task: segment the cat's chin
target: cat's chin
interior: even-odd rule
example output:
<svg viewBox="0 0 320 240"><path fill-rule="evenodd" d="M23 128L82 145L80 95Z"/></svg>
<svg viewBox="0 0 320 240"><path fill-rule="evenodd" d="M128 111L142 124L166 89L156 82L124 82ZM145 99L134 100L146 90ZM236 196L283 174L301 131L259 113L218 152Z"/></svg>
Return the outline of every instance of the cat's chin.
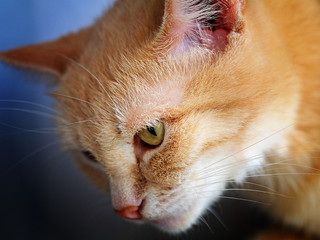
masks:
<svg viewBox="0 0 320 240"><path fill-rule="evenodd" d="M197 221L197 215L196 213L192 211L187 211L189 212L182 213L172 216L168 216L150 221L153 225L168 233L177 234L184 232L191 228Z"/></svg>
<svg viewBox="0 0 320 240"><path fill-rule="evenodd" d="M167 232L175 234L180 233L187 230L192 225L192 221L189 221L191 220L185 218L185 216L174 216L170 217L166 217L164 218L151 221L152 224L164 231Z"/></svg>

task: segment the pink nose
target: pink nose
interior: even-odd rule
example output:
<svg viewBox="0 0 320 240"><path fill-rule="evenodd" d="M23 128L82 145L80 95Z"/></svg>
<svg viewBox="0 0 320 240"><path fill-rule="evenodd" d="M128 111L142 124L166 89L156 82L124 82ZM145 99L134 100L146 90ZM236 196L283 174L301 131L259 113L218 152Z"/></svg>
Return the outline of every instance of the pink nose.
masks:
<svg viewBox="0 0 320 240"><path fill-rule="evenodd" d="M128 206L120 210L115 210L115 212L119 215L124 218L134 220L143 218L139 211L140 207L138 206Z"/></svg>

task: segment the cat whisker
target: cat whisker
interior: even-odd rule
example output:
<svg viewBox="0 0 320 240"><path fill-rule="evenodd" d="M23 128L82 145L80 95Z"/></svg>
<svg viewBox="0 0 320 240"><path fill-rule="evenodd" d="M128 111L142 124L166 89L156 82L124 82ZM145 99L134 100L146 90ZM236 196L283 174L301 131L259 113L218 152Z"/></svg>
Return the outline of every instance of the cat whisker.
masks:
<svg viewBox="0 0 320 240"><path fill-rule="evenodd" d="M285 159L283 160L278 162L272 163L264 163L263 168L261 168L265 171L271 170L273 169L278 170L280 169L279 166L282 166L283 169L288 169L288 167L297 167L302 168L313 171L319 171L320 173L320 169L308 166L309 165L305 164L292 163ZM302 160L317 159L320 157L310 157L308 156L304 158L299 157L299 158L295 160L297 160L301 161ZM276 168L271 168L271 167L275 167Z"/></svg>
<svg viewBox="0 0 320 240"><path fill-rule="evenodd" d="M13 125L1 122L0 121L0 125L20 131L19 133L24 133L29 132L34 133L45 134L55 132L49 129L51 128L47 128L31 129L24 128L13 126ZM1 134L0 136L2 136Z"/></svg>
<svg viewBox="0 0 320 240"><path fill-rule="evenodd" d="M52 118L56 115L52 114L51 114L44 112L34 110L30 110L21 108L10 108L2 107L4 108L0 108L0 111L12 111L23 112L31 114L35 114L35 115L47 117Z"/></svg>
<svg viewBox="0 0 320 240"><path fill-rule="evenodd" d="M255 160L260 158L261 157L256 157L258 158L245 159L238 161L226 164L221 166L217 166L218 167L214 168L215 166L209 166L211 167L207 169L207 167L203 168L207 171L199 171L201 177L199 178L197 178L197 180L201 180L205 179L209 176L212 176L221 172L229 172L229 169L233 167L238 167L243 165L244 164L250 163L250 161L255 161Z"/></svg>
<svg viewBox="0 0 320 240"><path fill-rule="evenodd" d="M58 130L62 128L68 128L73 126L73 125L85 123L91 123L97 125L97 121L107 122L111 121L107 119L102 119L97 117L94 117L87 119L68 123L63 124L65 125L61 125L55 129Z"/></svg>
<svg viewBox="0 0 320 240"><path fill-rule="evenodd" d="M204 187L209 186L220 183L236 183L232 180L229 180L225 181L220 181L208 182L201 184L195 185L189 188L185 188L185 189L200 188ZM249 182L244 182L240 184L236 184L237 187L239 187L239 185L249 185L262 188L263 189L267 190L273 193L279 194L281 193L279 193L273 189L269 187L259 184L257 184ZM244 189L242 188L230 188L230 190L235 189ZM267 191L264 192L267 193Z"/></svg>
<svg viewBox="0 0 320 240"><path fill-rule="evenodd" d="M82 102L90 105L94 107L99 109L106 114L108 115L106 116L110 116L110 112L109 112L105 109L104 109L97 105L85 100L71 96L66 95L58 93L51 93L51 95L54 95L67 98ZM109 120L107 121L113 122L113 120L111 119L106 118L102 120L105 120L103 121Z"/></svg>
<svg viewBox="0 0 320 240"><path fill-rule="evenodd" d="M266 164L264 165L268 168L265 170L271 170L273 169L269 168L271 166L284 165L283 168L288 167L299 167L314 171L320 172L320 169L316 168L301 164L290 163L284 162L280 162L278 163L274 163ZM306 159L313 159L310 157L306 157ZM314 157L314 159L316 159L319 157ZM275 168L276 170L280 168L277 168L279 167ZM301 158L298 159L301 160Z"/></svg>
<svg viewBox="0 0 320 240"><path fill-rule="evenodd" d="M234 200L247 202L251 203L264 205L267 206L271 204L269 203L263 202L256 200L244 198L238 197L229 196L221 195L220 194L219 199L223 199ZM202 198L207 199L212 197L204 194L209 193L207 192L198 192L196 191L193 193L197 195L197 199L198 199Z"/></svg>
<svg viewBox="0 0 320 240"><path fill-rule="evenodd" d="M223 170L228 171L230 167L235 167L240 166L244 163L249 163L250 161L254 161L262 157L269 157L276 156L280 153L265 153L267 154L262 154L256 155L250 158L241 160L242 161L237 161L233 163L229 163L218 167L218 168L215 169L211 168L215 166L211 166L210 168L205 167L204 170L206 171L201 171L199 172L206 173L199 179L204 179L208 176L213 176L211 175L216 174L223 171ZM312 170L316 171L320 171L320 169L313 168L309 166L300 164L290 163L289 164L289 160L284 159L284 160L274 163L264 163L264 168L266 168L273 165L281 165L301 167ZM316 153L320 151L292 151L292 153L296 152L305 152L309 153L312 152ZM309 157L308 155L307 159L315 159L319 158L317 156L313 157ZM302 158L301 157L296 160L301 160Z"/></svg>
<svg viewBox="0 0 320 240"><path fill-rule="evenodd" d="M0 135L0 137L3 137L15 135L26 133L48 134L57 134L59 129L68 128L72 126L72 125L85 123L90 122L92 122L92 119L86 119L88 120L79 121L63 125L53 128L44 128L30 129L17 127L15 126L0 122L0 126L1 125L15 129L20 131L18 131Z"/></svg>
<svg viewBox="0 0 320 240"><path fill-rule="evenodd" d="M206 220L202 215L201 217L200 215L199 220L204 223L205 227L206 225L207 227L213 235L214 232Z"/></svg>
<svg viewBox="0 0 320 240"><path fill-rule="evenodd" d="M255 200L242 198L238 197L225 196L221 196L218 198L223 199L234 200L247 202L257 204L266 205L264 206L269 206L270 204L271 203L267 203Z"/></svg>
<svg viewBox="0 0 320 240"><path fill-rule="evenodd" d="M295 176L299 175L304 176L320 176L320 173L304 172L284 172L280 173L269 173L259 174L249 175L245 177L247 178L264 177L273 176L277 177L276 176L280 177L281 176ZM221 173L222 174L216 174L212 175L212 176L219 177L229 176L227 175L229 174L225 174ZM210 176L206 176L209 178Z"/></svg>
<svg viewBox="0 0 320 240"><path fill-rule="evenodd" d="M207 208L208 212L210 212L220 223L224 228L224 229L228 231L228 229L225 224L215 211L211 208Z"/></svg>
<svg viewBox="0 0 320 240"><path fill-rule="evenodd" d="M68 60L79 67L85 71L95 79L100 86L104 91L105 93L113 104L113 106L116 106L116 104L113 99L108 92L99 79L87 68L80 63L64 55L60 54L58 54Z"/></svg>
<svg viewBox="0 0 320 240"><path fill-rule="evenodd" d="M261 175L262 174L278 174L287 173L285 172L289 173L290 171L291 170L287 168L289 167L281 167L279 168L273 168L261 171ZM315 172L309 171L307 172L298 172L302 175L311 174ZM260 174L259 172L255 172L257 173L250 174L247 176L253 176L253 174ZM294 173L298 173L296 168L295 172L291 172ZM317 175L320 174L320 173L314 173Z"/></svg>
<svg viewBox="0 0 320 240"><path fill-rule="evenodd" d="M54 113L58 114L58 112L53 108L49 107L45 105L34 102L23 100L16 100L4 99L0 99L0 102L17 103L19 103L31 105L45 109L46 109Z"/></svg>
<svg viewBox="0 0 320 240"><path fill-rule="evenodd" d="M243 161L238 161L234 163L230 163L222 166L223 167L220 166L216 169L205 169L207 170L205 173L200 179L204 179L209 176L220 173L220 172L227 171L232 167L240 166L244 163L248 162L253 161L259 158L260 157L255 157L257 158L245 159L241 160ZM267 167L275 165L294 166L316 171L320 171L320 169L312 168L312 167L300 164L291 163L287 162L289 160L283 160L276 163L266 163L264 164L264 168L267 169ZM305 157L308 159L316 159L319 157ZM299 158L300 160L302 159L300 158Z"/></svg>
<svg viewBox="0 0 320 240"><path fill-rule="evenodd" d="M278 192L270 187L260 184L256 183L248 182L249 181L245 181L240 184L241 185L250 185L248 186L252 185L250 186L260 187L260 188L268 190L273 192L278 193Z"/></svg>
<svg viewBox="0 0 320 240"><path fill-rule="evenodd" d="M276 135L293 126L293 124L292 124L288 126L280 129L271 134L266 137L265 137L258 141L244 148L229 155L209 165L208 167L213 166L227 159L235 156L235 155L240 153L266 140Z"/></svg>
<svg viewBox="0 0 320 240"><path fill-rule="evenodd" d="M278 192L268 188L266 189L270 191L268 191L248 188L241 188L237 187L239 188L227 188L222 191L227 192L233 192L231 191L240 192L250 192L259 193L263 194L274 195L286 198L291 198L290 196L284 195ZM210 182L193 186L188 188L183 188L187 190L198 189L205 187L212 186L219 183L224 183L227 181L213 181L215 182ZM214 190L209 190L201 191L207 193L215 192L219 192L222 190L216 190L212 189ZM261 185L260 185L260 186L264 187ZM257 185L259 185L258 183Z"/></svg>
<svg viewBox="0 0 320 240"><path fill-rule="evenodd" d="M247 178L264 177L270 177L275 176L273 177L290 176L294 176L298 175L305 176L320 176L320 173L301 172L287 172L285 173L280 173L260 174L252 175L248 175Z"/></svg>
<svg viewBox="0 0 320 240"><path fill-rule="evenodd" d="M270 154L266 153L267 154L259 154L252 156L249 158L245 158L239 161L240 160L236 160L236 161L232 163L228 163L224 165L219 166L218 169L220 170L226 167L234 166L238 166L243 164L244 163L250 163L250 161L254 161L258 159L267 157L276 156L280 154L278 153L274 153ZM204 167L202 171L199 172L202 173L208 173L212 171L213 170L209 167L215 167L211 164L208 166ZM284 159L283 161L285 161Z"/></svg>
<svg viewBox="0 0 320 240"><path fill-rule="evenodd" d="M66 159L68 157L66 149L59 148L57 151L50 152L50 155L43 159L38 159L41 161L45 160L47 164L51 164L54 162L48 160L52 158L57 159L58 159L57 155L64 159ZM55 165L45 168L47 169L51 169L48 171L54 172L58 172L60 171L56 171L61 169L61 165L55 164Z"/></svg>
<svg viewBox="0 0 320 240"><path fill-rule="evenodd" d="M250 161L254 161L260 158L261 157L256 157L258 158L247 159L243 159L243 160L225 164L226 165L219 166L216 168L212 168L216 166L209 166L211 167L207 169L207 166L206 169L205 167L206 171L200 171L200 175L204 176L211 175L211 174L223 171L227 171L232 167L242 166L244 164L250 163Z"/></svg>
<svg viewBox="0 0 320 240"><path fill-rule="evenodd" d="M26 156L8 168L7 169L0 173L0 177L5 176L3 175L7 174L31 157L53 146L59 143L61 141L57 140L56 140L37 149Z"/></svg>
<svg viewBox="0 0 320 240"><path fill-rule="evenodd" d="M0 101L4 102L21 103L32 105L44 108L49 110L55 113L56 114L51 114L49 113L26 109L18 108L0 108L0 110L20 111L23 112L39 115L48 117L55 118L59 117L58 112L51 108L44 105L22 100L0 100ZM61 128L61 126L58 128L53 129L53 131L49 130L49 128L43 129L27 129L19 127L14 126L6 123L0 123L1 125L25 132L34 133L45 134L50 133L57 130ZM19 134L21 132L14 132L16 133L12 133L1 135L1 137L5 136L16 135L14 134ZM99 107L96 105L94 105L84 100L77 99L77 100L85 102L92 105L96 107ZM61 97L61 94L55 93L51 93L54 95L60 95ZM104 121L108 121L105 119L100 119L100 120ZM99 117L95 119L99 120ZM86 120L82 121L80 122L85 122ZM101 110L105 111L104 109ZM75 99L77 98L72 98Z"/></svg>
<svg viewBox="0 0 320 240"><path fill-rule="evenodd" d="M94 119L98 119L96 118L89 118L89 119L77 121L69 123L63 124L65 125L60 125L60 126L56 128L52 128L56 130L63 128L67 128L77 124L87 123L89 123L87 122L92 123Z"/></svg>
<svg viewBox="0 0 320 240"><path fill-rule="evenodd" d="M253 189L237 188L232 189L232 188L230 189L225 189L222 191L227 192L233 192L231 191L240 192L252 192L261 194L265 194L270 195L277 196L285 198L293 198L293 197L285 195L275 192L271 192L260 190ZM204 192L207 193L215 192L215 190L209 190L207 191Z"/></svg>
<svg viewBox="0 0 320 240"><path fill-rule="evenodd" d="M55 132L54 131L50 132L49 131L47 132L44 131L44 132L31 131L19 130L21 131L17 131L3 134L0 135L0 138L6 138L4 137L14 136L27 133L44 134L55 134Z"/></svg>

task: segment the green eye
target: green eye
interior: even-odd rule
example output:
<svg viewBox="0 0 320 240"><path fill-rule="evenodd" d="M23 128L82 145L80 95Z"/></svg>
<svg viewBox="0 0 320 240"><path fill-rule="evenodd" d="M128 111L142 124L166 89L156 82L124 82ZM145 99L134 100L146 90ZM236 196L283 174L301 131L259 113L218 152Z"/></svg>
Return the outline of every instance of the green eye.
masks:
<svg viewBox="0 0 320 240"><path fill-rule="evenodd" d="M162 143L164 136L164 126L163 122L158 122L156 125L152 126L148 126L137 133L138 137L144 142L149 145L156 146L160 145Z"/></svg>

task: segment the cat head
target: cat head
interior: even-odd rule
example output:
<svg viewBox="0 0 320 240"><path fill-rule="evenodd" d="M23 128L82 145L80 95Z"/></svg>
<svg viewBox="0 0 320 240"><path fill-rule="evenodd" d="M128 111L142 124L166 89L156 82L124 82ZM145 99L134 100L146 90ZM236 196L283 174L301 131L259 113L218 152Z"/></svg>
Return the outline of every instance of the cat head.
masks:
<svg viewBox="0 0 320 240"><path fill-rule="evenodd" d="M57 100L57 109L60 113L57 120L64 145L74 152L81 168L95 183L103 188L110 188L114 210L126 218L148 220L166 231L175 232L184 231L197 222L199 217L222 193L231 180L242 181L248 172L260 166L263 160L261 154L279 142L273 138L249 147L272 133L291 120L291 104L285 97L280 100L277 88L283 88L278 69L272 65L266 54L267 50L259 50L262 44L268 50L267 40L257 32L258 27L251 21L253 12L246 12L244 1L234 0L197 1L193 0L141 1L122 0L117 2L93 26L51 42L25 47L0 54L0 58L11 63L52 73L57 76L58 91L52 94ZM287 104L287 109L278 114L274 110ZM288 87L282 94L290 93Z"/></svg>

